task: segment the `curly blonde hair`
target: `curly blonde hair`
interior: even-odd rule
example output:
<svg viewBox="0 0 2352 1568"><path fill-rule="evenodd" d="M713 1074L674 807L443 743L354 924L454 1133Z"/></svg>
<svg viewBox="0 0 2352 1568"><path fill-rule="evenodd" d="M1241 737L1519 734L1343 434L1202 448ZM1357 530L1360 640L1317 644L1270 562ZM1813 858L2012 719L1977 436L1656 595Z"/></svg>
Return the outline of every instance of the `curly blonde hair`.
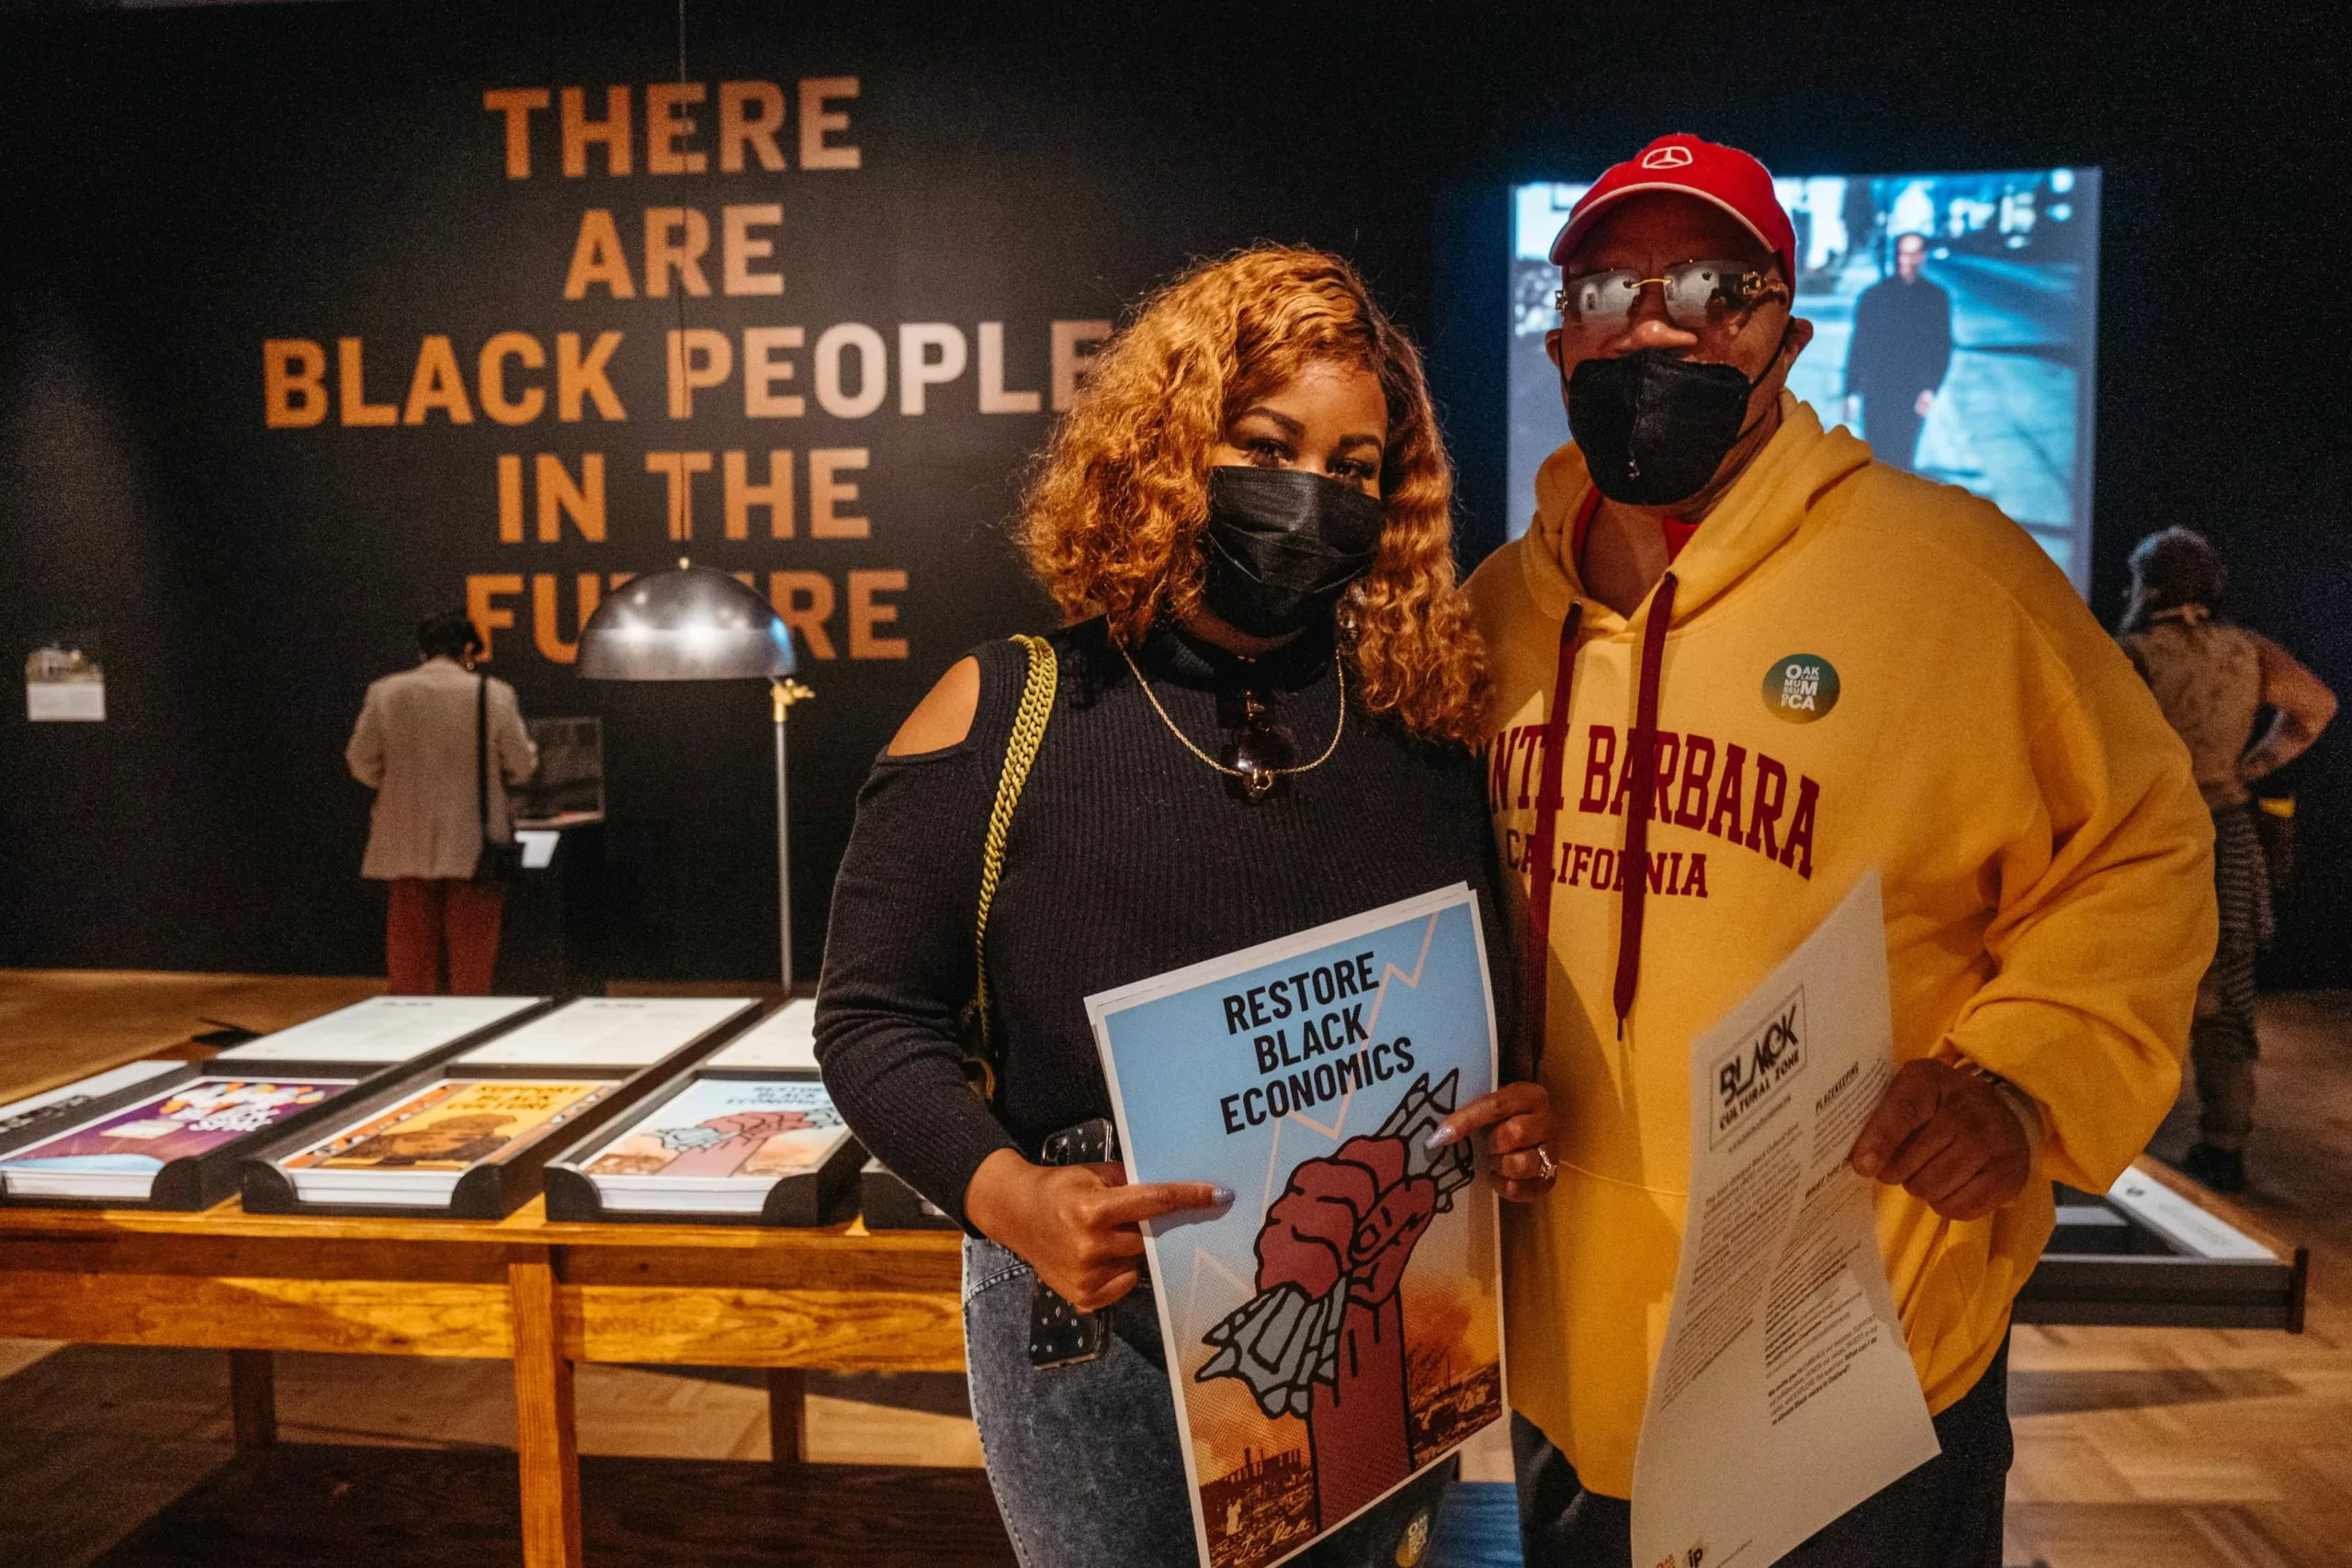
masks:
<svg viewBox="0 0 2352 1568"><path fill-rule="evenodd" d="M1484 657L1453 562L1450 471L1418 351L1372 299L1364 282L1344 259L1317 251L1263 245L1196 265L1151 295L1096 359L1082 392L1054 434L1025 496L1017 533L1035 573L1070 621L1102 615L1115 641L1136 644L1162 615L1182 620L1199 607L1211 454L1233 415L1323 362L1359 367L1377 378L1389 421L1379 480L1386 520L1374 569L1350 589L1339 614L1365 709L1393 716L1421 739L1476 745L1483 737L1487 688Z"/></svg>

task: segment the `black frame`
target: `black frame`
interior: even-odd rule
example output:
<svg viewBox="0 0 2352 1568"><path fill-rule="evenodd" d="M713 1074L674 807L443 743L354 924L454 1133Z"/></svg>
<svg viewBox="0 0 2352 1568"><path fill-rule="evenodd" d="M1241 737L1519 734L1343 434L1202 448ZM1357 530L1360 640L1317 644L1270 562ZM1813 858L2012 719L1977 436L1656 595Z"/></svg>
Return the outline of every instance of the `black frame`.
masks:
<svg viewBox="0 0 2352 1568"><path fill-rule="evenodd" d="M534 1004L417 1055L391 1063L283 1059L222 1061L220 1056L187 1063L185 1071L162 1075L74 1107L72 1120L41 1121L0 1138L0 1157L59 1134L74 1123L101 1120L148 1099L202 1077L230 1077L289 1080L349 1079L350 1089L282 1122L232 1140L203 1155L172 1160L154 1175L147 1200L9 1193L5 1172L0 1172L0 1206L25 1208L141 1209L194 1212L210 1208L240 1191L242 1166L259 1150L299 1136L307 1143L318 1126L360 1100L549 1011L550 998L537 998Z"/></svg>
<svg viewBox="0 0 2352 1568"><path fill-rule="evenodd" d="M2090 1325L2208 1327L2303 1331L2309 1250L2301 1246L2266 1260L2207 1257L2163 1234L2107 1196L2060 1187L2057 1229L2016 1301L2013 1321L2025 1324ZM2212 1217L2238 1231L2230 1217L2209 1207ZM2272 1244L2257 1235L2246 1238L2268 1249ZM2196 1200L2168 1186L2173 1195L2194 1204Z"/></svg>
<svg viewBox="0 0 2352 1568"><path fill-rule="evenodd" d="M277 1161L318 1140L315 1127L300 1137L276 1137L245 1152L238 1167L238 1183L249 1213L501 1220L540 1193L542 1172L560 1136L591 1132L634 1106L681 1066L718 1047L759 1016L760 1003L746 998L736 1010L655 1061L638 1067L551 1063L482 1063L469 1066L453 1057L439 1059L371 1090L363 1101L347 1096L337 1101L350 1110L343 1124L354 1124L435 1083L451 1078L533 1080L560 1077L579 1080L613 1079L622 1087L573 1119L548 1124L496 1156L462 1171L447 1201L331 1203L305 1201Z"/></svg>
<svg viewBox="0 0 2352 1568"><path fill-rule="evenodd" d="M776 1178L756 1213L718 1213L696 1209L616 1211L605 1208L594 1179L577 1168L611 1140L615 1129L608 1122L584 1134L546 1164L544 1179L549 1221L678 1224L724 1224L771 1227L815 1227L848 1216L839 1212L867 1158L854 1134L817 1169ZM640 1115L656 1110L703 1079L821 1083L818 1074L771 1067L727 1067L698 1066L688 1068L637 1104Z"/></svg>

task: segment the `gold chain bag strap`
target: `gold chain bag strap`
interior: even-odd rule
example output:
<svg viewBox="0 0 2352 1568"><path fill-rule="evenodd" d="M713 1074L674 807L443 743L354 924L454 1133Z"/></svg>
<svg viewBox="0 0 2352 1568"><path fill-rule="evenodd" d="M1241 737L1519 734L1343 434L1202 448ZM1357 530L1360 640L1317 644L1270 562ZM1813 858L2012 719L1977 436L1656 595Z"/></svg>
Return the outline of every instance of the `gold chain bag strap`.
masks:
<svg viewBox="0 0 2352 1568"><path fill-rule="evenodd" d="M996 1100L1001 1055L990 1027L986 936L991 906L1001 877L1007 840L1013 814L1029 773L1041 746L1059 683L1057 658L1050 643L1041 637L1017 636L1027 658L1026 678L1001 772L984 840L982 867L975 928L976 986L961 1021L967 1074L976 1091L992 1105Z"/></svg>

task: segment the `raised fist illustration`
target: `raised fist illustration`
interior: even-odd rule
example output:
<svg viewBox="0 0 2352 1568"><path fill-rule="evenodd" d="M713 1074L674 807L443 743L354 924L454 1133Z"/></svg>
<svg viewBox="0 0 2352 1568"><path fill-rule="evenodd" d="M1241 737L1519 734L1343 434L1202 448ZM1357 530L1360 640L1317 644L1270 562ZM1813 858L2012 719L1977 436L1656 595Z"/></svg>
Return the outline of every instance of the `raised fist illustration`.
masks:
<svg viewBox="0 0 2352 1568"><path fill-rule="evenodd" d="M1344 1144L1331 1156L1306 1161L1294 1169L1284 1193L1271 1206L1257 1243L1259 1290L1295 1283L1311 1297L1321 1297L1343 1278L1349 1279L1349 1298L1376 1307L1394 1296L1416 1245L1437 1213L1439 1189L1429 1177L1409 1175L1404 1140L1391 1137L1356 1137Z"/></svg>

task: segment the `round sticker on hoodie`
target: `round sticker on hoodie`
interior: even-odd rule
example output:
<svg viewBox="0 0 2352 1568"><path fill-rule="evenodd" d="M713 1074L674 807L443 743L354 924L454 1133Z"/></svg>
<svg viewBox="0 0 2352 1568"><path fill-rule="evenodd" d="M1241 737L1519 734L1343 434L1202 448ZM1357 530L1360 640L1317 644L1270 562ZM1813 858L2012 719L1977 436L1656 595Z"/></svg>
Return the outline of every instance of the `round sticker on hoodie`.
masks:
<svg viewBox="0 0 2352 1568"><path fill-rule="evenodd" d="M1791 723L1808 724L1826 716L1837 705L1840 693L1839 676L1828 660L1815 654L1793 653L1774 660L1764 675L1761 691L1765 705L1775 716Z"/></svg>

